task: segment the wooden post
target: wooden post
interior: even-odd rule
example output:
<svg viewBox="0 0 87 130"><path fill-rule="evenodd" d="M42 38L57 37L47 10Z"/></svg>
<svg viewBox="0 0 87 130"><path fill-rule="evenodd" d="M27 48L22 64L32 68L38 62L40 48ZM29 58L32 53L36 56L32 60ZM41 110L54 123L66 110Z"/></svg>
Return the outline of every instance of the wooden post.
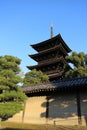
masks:
<svg viewBox="0 0 87 130"><path fill-rule="evenodd" d="M81 113L81 108L80 97L80 93L78 89L76 92L77 107L77 111L78 117L78 124L81 125L82 124Z"/></svg>

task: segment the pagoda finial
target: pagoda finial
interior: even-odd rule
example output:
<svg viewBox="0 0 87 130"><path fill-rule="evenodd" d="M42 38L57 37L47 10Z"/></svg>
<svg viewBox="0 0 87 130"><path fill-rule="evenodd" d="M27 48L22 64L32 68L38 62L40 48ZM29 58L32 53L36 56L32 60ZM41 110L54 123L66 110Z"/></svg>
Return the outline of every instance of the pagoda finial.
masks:
<svg viewBox="0 0 87 130"><path fill-rule="evenodd" d="M52 39L53 35L53 24L51 22L50 31L50 36Z"/></svg>

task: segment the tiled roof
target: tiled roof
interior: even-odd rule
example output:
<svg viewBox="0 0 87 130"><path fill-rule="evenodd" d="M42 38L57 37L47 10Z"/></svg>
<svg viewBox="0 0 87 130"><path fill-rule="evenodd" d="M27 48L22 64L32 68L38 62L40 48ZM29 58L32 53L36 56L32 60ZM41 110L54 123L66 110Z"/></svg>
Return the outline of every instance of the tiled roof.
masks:
<svg viewBox="0 0 87 130"><path fill-rule="evenodd" d="M29 55L30 57L35 59L35 58L45 54L48 54L50 51L50 53L58 49L60 49L66 56L67 54L67 53L65 49L64 48L60 42L59 44L51 48L47 49L35 54Z"/></svg>
<svg viewBox="0 0 87 130"><path fill-rule="evenodd" d="M49 59L49 63L48 61L44 62L41 63L33 66L26 66L30 69L33 69L43 67L41 66L46 66L50 64L54 64L59 62L60 61L64 62L62 63L67 63L65 59L64 60L63 56L62 56L58 58L54 58L50 60Z"/></svg>
<svg viewBox="0 0 87 130"><path fill-rule="evenodd" d="M87 86L87 77L81 77L79 78L67 79L59 80L55 82L53 82L42 84L31 86L22 88L24 89L22 90L26 93L33 93L43 91L51 91L60 89L64 88L68 89L66 88L70 89L68 88L81 88L85 86L86 88Z"/></svg>
<svg viewBox="0 0 87 130"><path fill-rule="evenodd" d="M71 50L67 45L60 34L59 34L54 37L45 41L31 45L34 49L38 51L38 48L41 46L46 45L46 44L51 42L57 39L59 39L62 44L63 44L64 48L66 48L67 52L70 52Z"/></svg>

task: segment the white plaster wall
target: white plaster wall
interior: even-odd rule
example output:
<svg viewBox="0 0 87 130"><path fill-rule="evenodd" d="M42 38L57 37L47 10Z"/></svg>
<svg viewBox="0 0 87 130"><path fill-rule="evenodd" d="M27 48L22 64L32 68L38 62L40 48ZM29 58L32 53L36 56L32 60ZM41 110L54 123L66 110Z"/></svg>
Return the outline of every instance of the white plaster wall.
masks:
<svg viewBox="0 0 87 130"><path fill-rule="evenodd" d="M47 99L46 101L46 96L29 97L25 104L25 109L19 113L16 113L18 114L14 115L14 117L9 119L8 121L20 122L36 124L48 124L46 123L50 124L63 125L78 125L77 107L76 99L76 95L75 94L71 94L67 93L68 94L63 94L53 95L49 97L49 108L48 113L49 117L50 118L46 119L46 105ZM86 125L87 121L87 95L86 93L82 93L80 94L81 98L81 107L82 121L82 125ZM23 115L24 113L24 117Z"/></svg>
<svg viewBox="0 0 87 130"><path fill-rule="evenodd" d="M10 122L17 122L21 123L22 121L23 111L20 112L16 114L12 117L7 120Z"/></svg>
<svg viewBox="0 0 87 130"><path fill-rule="evenodd" d="M26 103L24 117L24 121L25 123L40 124L45 124L46 122L45 117L41 118L41 113L44 112L45 113L46 112L46 108L45 103L43 108L42 103L45 102L46 102L46 96L39 96L41 97L37 96L39 97L29 97Z"/></svg>

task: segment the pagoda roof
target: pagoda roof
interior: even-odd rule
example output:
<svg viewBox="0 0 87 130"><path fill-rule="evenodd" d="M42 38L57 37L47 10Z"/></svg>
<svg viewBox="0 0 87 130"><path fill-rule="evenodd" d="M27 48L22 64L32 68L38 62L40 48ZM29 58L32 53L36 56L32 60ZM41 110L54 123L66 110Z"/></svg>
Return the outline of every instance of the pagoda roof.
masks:
<svg viewBox="0 0 87 130"><path fill-rule="evenodd" d="M77 90L80 89L85 90L83 89L87 88L87 77L80 77L78 78L64 79L56 81L56 82L43 83L43 84L36 85L32 85L28 87L28 86L23 88L23 90L26 94L30 94L33 93L33 96L36 92L37 94L40 93L38 94L45 92L46 95L46 92L58 91L63 90L61 91L68 90L75 90L73 89Z"/></svg>
<svg viewBox="0 0 87 130"><path fill-rule="evenodd" d="M32 66L27 66L27 68L29 68L31 70L37 68L35 69L42 67L43 66L47 66L47 65L56 63L60 61L64 61L62 62L67 63L65 59L63 57L62 55L61 57L57 58L50 59L48 63L48 59L46 62L43 62L39 64Z"/></svg>
<svg viewBox="0 0 87 130"><path fill-rule="evenodd" d="M36 58L40 56L41 58L41 54L42 55L46 54L50 52L51 53L53 51L60 49L66 57L66 55L68 55L66 51L63 47L61 43L59 45L55 46L52 48L50 48L35 54L29 55L30 57L37 61Z"/></svg>
<svg viewBox="0 0 87 130"><path fill-rule="evenodd" d="M33 48L37 51L39 52L39 47L46 45L48 43L50 43L56 40L59 40L67 52L70 52L71 50L67 45L60 34L56 35L56 36L42 42L31 45L32 47Z"/></svg>

